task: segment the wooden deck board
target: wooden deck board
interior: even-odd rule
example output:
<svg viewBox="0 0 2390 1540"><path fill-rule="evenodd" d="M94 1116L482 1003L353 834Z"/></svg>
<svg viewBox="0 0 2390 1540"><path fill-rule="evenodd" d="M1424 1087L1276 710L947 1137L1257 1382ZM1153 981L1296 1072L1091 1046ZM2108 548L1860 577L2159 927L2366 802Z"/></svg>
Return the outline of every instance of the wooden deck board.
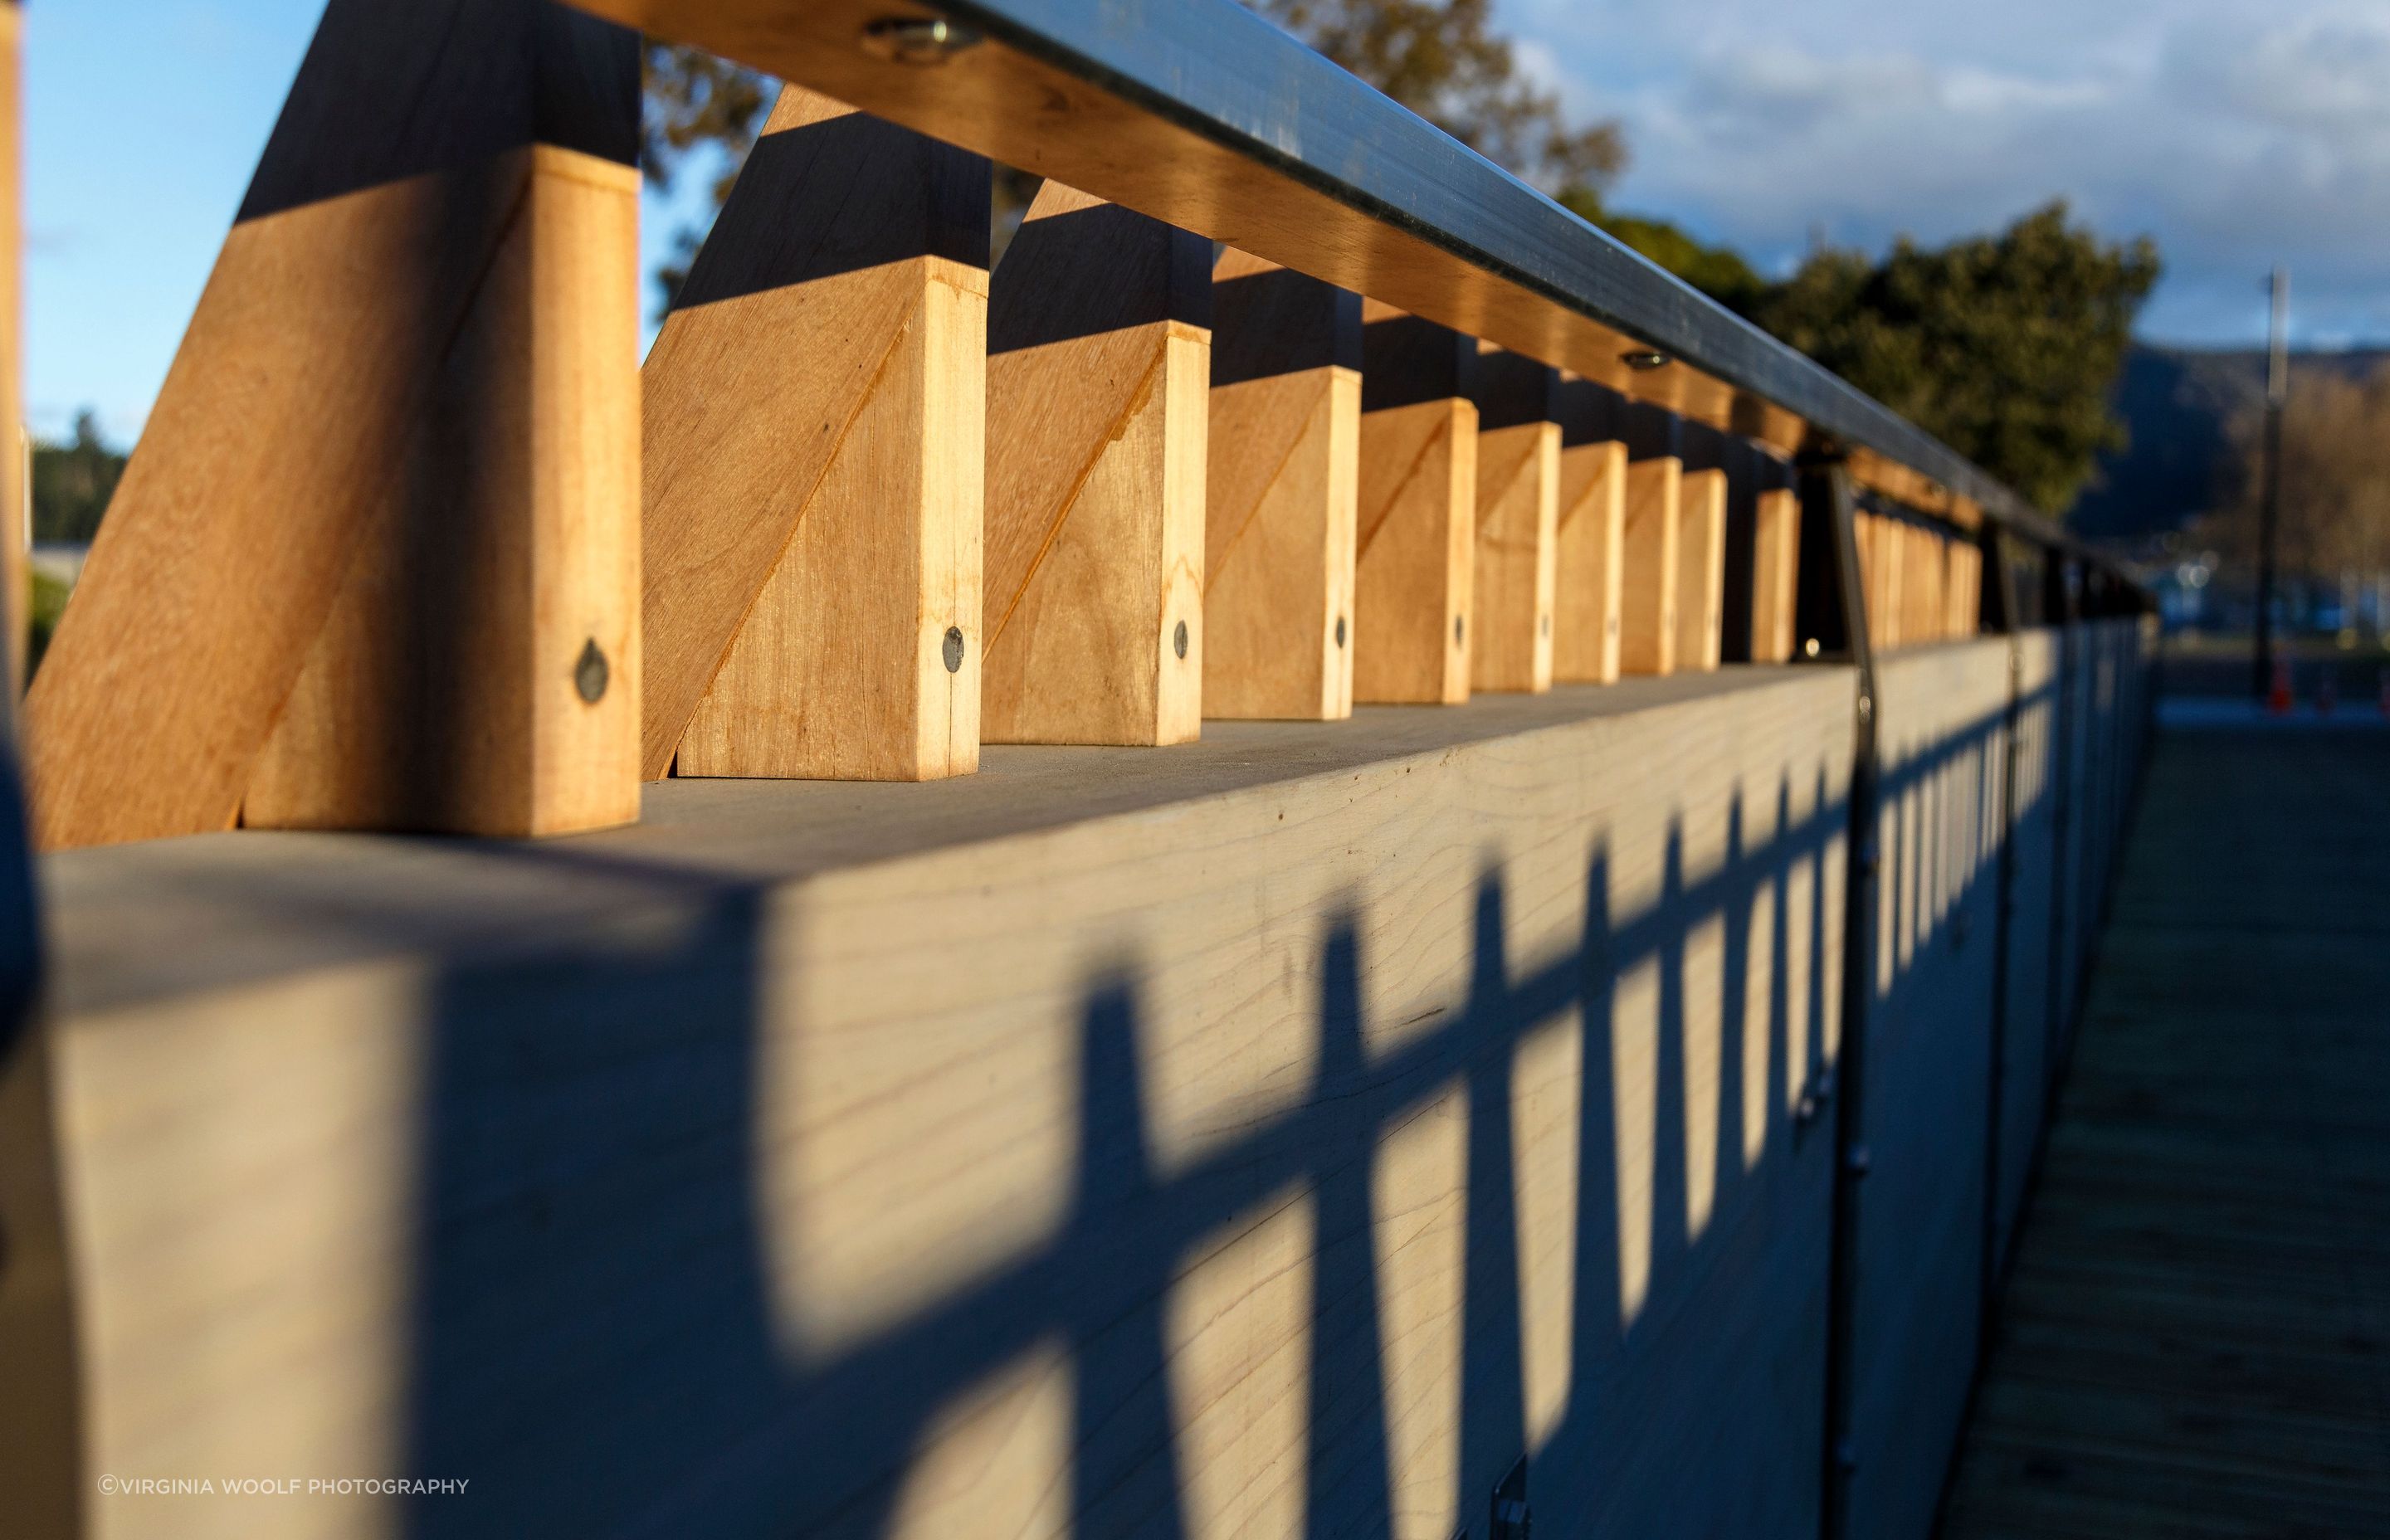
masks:
<svg viewBox="0 0 2390 1540"><path fill-rule="evenodd" d="M2177 732L2162 739L2121 873L2075 1050L1943 1518L1945 1540L2020 1536L2390 1536L2390 734L2318 736Z"/></svg>

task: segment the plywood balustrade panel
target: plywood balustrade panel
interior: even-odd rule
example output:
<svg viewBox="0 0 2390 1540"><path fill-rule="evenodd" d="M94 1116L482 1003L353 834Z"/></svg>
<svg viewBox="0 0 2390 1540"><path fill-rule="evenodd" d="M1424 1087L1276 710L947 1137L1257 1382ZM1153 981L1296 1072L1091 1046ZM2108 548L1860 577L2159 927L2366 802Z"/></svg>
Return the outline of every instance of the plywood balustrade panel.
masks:
<svg viewBox="0 0 2390 1540"><path fill-rule="evenodd" d="M917 780L970 773L978 765L983 631L981 596L989 172L985 161L795 87L782 92L646 362L644 595L648 688L642 753L646 776L681 775Z"/></svg>
<svg viewBox="0 0 2390 1540"><path fill-rule="evenodd" d="M1365 302L1363 408L1356 539L1355 699L1395 703L1457 703L1470 697L1479 415L1470 394L1477 363L1474 340L1371 301Z"/></svg>
<svg viewBox="0 0 2390 1540"><path fill-rule="evenodd" d="M1611 683L1619 677L1620 609L1627 451L1615 424L1618 398L1588 379L1564 376L1561 388L1562 438L1555 540L1553 674L1559 681Z"/></svg>
<svg viewBox="0 0 2390 1540"><path fill-rule="evenodd" d="M1210 372L1210 244L1201 238L1049 181L1041 188L993 280L988 324L987 460L982 732L983 741L1150 745L1187 742L1198 737L1201 709L1205 513Z"/></svg>
<svg viewBox="0 0 2390 1540"><path fill-rule="evenodd" d="M1471 648L1471 687L1477 690L1537 692L1550 687L1552 666L1561 439L1558 372L1536 360L1481 343L1474 390L1479 417L1472 610L1477 631Z"/></svg>
<svg viewBox="0 0 2390 1540"><path fill-rule="evenodd" d="M1454 1534L1525 1451L1536 1514L1600 1533L1792 1533L1815 1514L1831 1140L1795 1124L1784 1095L1828 1061L1855 676L1829 665L1484 699L1467 712L1364 711L1368 724L1220 723L1178 752L998 747L983 775L920 785L677 778L649 789L649 823L541 855L445 841L211 840L55 861L55 1109L87 1348L82 1468L167 1478L260 1471L470 1476L469 1528L504 1535L757 1533L939 1540L977 1534ZM390 1501L304 1495L107 1500L111 1540L280 1540L364 1528Z"/></svg>
<svg viewBox="0 0 2390 1540"><path fill-rule="evenodd" d="M1352 710L1353 595L1358 496L1361 379L1360 297L1229 249L1214 265L1205 551L1203 712L1210 717L1341 720Z"/></svg>
<svg viewBox="0 0 2390 1540"><path fill-rule="evenodd" d="M1684 472L1679 492L1676 667L1699 672L1714 671L1721 663L1728 473L1720 468Z"/></svg>
<svg viewBox="0 0 2390 1540"><path fill-rule="evenodd" d="M346 740L303 700L288 748L311 780L304 817L525 835L626 821L637 809L636 260L632 244L638 77L636 36L535 0L396 6L338 0L327 11L28 703L28 774L40 842L50 847L225 828L238 816L259 760L337 607L353 607L328 651L311 702L351 689L382 692L356 705L373 730ZM360 760L388 748L417 779L398 785ZM408 655L430 623L457 626L430 655ZM379 609L371 595L394 584L408 602ZM293 805L269 786L259 815Z"/></svg>

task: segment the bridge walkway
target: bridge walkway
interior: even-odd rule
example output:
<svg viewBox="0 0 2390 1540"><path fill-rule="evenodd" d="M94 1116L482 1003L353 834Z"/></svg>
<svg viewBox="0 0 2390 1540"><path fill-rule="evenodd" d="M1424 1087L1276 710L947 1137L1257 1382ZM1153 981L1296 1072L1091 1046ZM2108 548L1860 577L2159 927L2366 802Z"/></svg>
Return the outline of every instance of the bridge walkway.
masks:
<svg viewBox="0 0 2390 1540"><path fill-rule="evenodd" d="M2390 733L2374 726L2305 730L2166 730L2155 750L2034 1196L2022 1227L1988 1363L1945 1505L1945 1540L2390 1535Z"/></svg>

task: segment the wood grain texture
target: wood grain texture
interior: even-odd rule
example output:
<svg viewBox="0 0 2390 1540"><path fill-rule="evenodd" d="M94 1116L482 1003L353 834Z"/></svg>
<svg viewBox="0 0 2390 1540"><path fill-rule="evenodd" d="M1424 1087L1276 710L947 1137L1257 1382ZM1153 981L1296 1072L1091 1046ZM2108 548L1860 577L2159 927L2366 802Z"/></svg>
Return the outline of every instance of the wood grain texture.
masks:
<svg viewBox="0 0 2390 1540"><path fill-rule="evenodd" d="M1955 539L1947 543L1947 575L1945 591L1945 634L1953 637L1973 636L1979 629L1982 597L1982 549L1971 540Z"/></svg>
<svg viewBox="0 0 2390 1540"><path fill-rule="evenodd" d="M1755 502L1753 617L1754 661L1788 662L1796 651L1795 620L1798 576L1800 507L1798 494L1788 488L1769 488L1759 491Z"/></svg>
<svg viewBox="0 0 2390 1540"><path fill-rule="evenodd" d="M1631 461L1627 466L1622 531L1620 665L1622 674L1666 675L1676 671L1679 635L1678 609L1681 599L1679 563L1683 461L1668 456Z"/></svg>
<svg viewBox="0 0 2390 1540"><path fill-rule="evenodd" d="M983 741L1158 745L1194 740L1201 715L1205 499L1210 377L1208 242L1049 181L1041 189L993 281L989 319L983 673L981 729Z"/></svg>
<svg viewBox="0 0 2390 1540"><path fill-rule="evenodd" d="M917 780L970 773L977 767L983 641L980 594L984 449L988 171L985 161L794 87L782 93L644 366L644 776L681 775Z"/></svg>
<svg viewBox="0 0 2390 1540"><path fill-rule="evenodd" d="M1477 523L1472 609L1478 630L1471 649L1471 687L1479 690L1537 692L1549 687L1553 678L1552 635L1560 471L1560 429L1556 423L1541 421L1479 433Z"/></svg>
<svg viewBox="0 0 2390 1540"><path fill-rule="evenodd" d="M225 828L235 821L254 766L357 557L379 528L413 529L436 549L441 521L475 502L453 494L509 459L503 437L530 424L493 415L469 459L428 460L445 412L505 378L597 380L610 370L632 392L631 357L592 358L585 375L562 355L615 327L611 317L574 316L596 331L500 327L489 297L540 252L524 222L533 209L560 219L578 197L533 199L533 146L581 156L597 180L621 179L636 152L637 39L563 8L516 0L438 0L405 7L338 0L327 11L27 704L29 779L37 839L45 848ZM630 306L627 252L548 253L597 303ZM550 487L564 499L588 498L587 533L634 539L636 524L601 510L610 484L593 462L585 485ZM481 679L450 676L461 699L423 713L457 751ZM593 786L569 799L570 816L614 817L631 802ZM476 358L466 350L508 334L533 340L535 358ZM532 630L531 592L491 599ZM562 469L581 462L542 446L532 460Z"/></svg>
<svg viewBox="0 0 2390 1540"><path fill-rule="evenodd" d="M87 1469L150 1473L469 1468L498 1533L622 1534L631 1514L681 1534L757 1515L784 1534L1121 1533L1140 1510L1201 1540L1323 1532L1450 1536L1530 1439L1545 1511L1633 1534L1672 1511L1708 1530L1756 1511L1777 1534L1814 1508L1815 1458L1784 1431L1815 1415L1826 1166L1752 1067L1809 1066L1838 996L1840 830L1854 676L1821 666L1488 699L1467 712L1361 711L1353 724L1226 723L1180 753L992 748L985 775L919 786L678 779L650 787L646 822L552 851L341 838L190 841L55 862L60 964L56 1103L91 1326ZM364 1509L306 1496L118 1501L108 1516L119 1540L273 1540L355 1527ZM1709 1107L1732 1136L1703 1179L1707 1225L1687 1229L1688 1110Z"/></svg>
<svg viewBox="0 0 2390 1540"><path fill-rule="evenodd" d="M1561 489L1555 537L1554 678L1565 682L1612 683L1619 677L1624 520L1628 463L1625 443L1613 439L1562 446L1561 453Z"/></svg>
<svg viewBox="0 0 2390 1540"><path fill-rule="evenodd" d="M1473 587L1476 432L1474 405L1458 399L1367 412L1362 418L1358 532L1356 536L1355 697L1356 701L1458 703L1469 698L1470 657L1467 631Z"/></svg>
<svg viewBox="0 0 2390 1540"><path fill-rule="evenodd" d="M531 150L518 207L449 353L425 431L399 480L410 494L355 533L347 578L250 775L241 820L251 828L417 829L508 837L565 833L632 822L637 817L639 416L636 384L636 173L573 151L539 146ZM593 699L581 676L593 651L603 680Z"/></svg>
<svg viewBox="0 0 2390 1540"><path fill-rule="evenodd" d="M1365 367L1356 542L1355 699L1391 703L1458 703L1470 698L1479 414L1469 395L1477 351L1472 340L1368 300L1365 303Z"/></svg>
<svg viewBox="0 0 2390 1540"><path fill-rule="evenodd" d="M1715 671L1721 661L1728 473L1716 468L1684 472L1679 491L1676 667L1703 672Z"/></svg>
<svg viewBox="0 0 2390 1540"><path fill-rule="evenodd" d="M1945 598L1947 543L1936 531L1920 526L1908 526L1905 531L1904 557L1907 568L1904 577L1906 618L1903 633L1913 640L1924 641L1941 640L1947 635Z"/></svg>
<svg viewBox="0 0 2390 1540"><path fill-rule="evenodd" d="M1856 517L1864 595L1871 645L1881 651L1901 646L1905 642L1903 587L1905 564L1901 558L1900 523L1882 515L1862 512Z"/></svg>
<svg viewBox="0 0 2390 1540"><path fill-rule="evenodd" d="M1553 627L1561 434L1558 372L1531 359L1482 344L1476 373L1479 422L1472 597L1471 687L1474 690L1536 692L1549 688L1553 679Z"/></svg>
<svg viewBox="0 0 2390 1540"><path fill-rule="evenodd" d="M1215 263L1205 548L1203 712L1207 717L1338 720L1350 715L1353 702L1353 592L1358 501L1361 384L1359 298L1230 249Z"/></svg>

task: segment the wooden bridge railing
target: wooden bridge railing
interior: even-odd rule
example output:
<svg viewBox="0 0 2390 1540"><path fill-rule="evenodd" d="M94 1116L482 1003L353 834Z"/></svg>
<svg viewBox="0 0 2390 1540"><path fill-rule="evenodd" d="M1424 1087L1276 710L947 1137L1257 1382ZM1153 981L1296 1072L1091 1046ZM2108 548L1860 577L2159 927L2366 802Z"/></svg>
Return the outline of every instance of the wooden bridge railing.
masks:
<svg viewBox="0 0 2390 1540"><path fill-rule="evenodd" d="M1486 1495L1525 1480L1547 1532L1921 1534L2059 1053L2138 751L2146 643L2130 587L1960 457L1226 1L990 0L931 12L829 0L332 0L21 717L26 818L0 918L15 999L0 1046L0 1497L29 1534L1377 1533L1491 1540ZM642 368L637 362L636 28L725 53L790 83ZM355 1489L262 1497L96 1483L289 1476L474 1482L395 1507ZM1005 260L990 268L988 156L1047 176Z"/></svg>

